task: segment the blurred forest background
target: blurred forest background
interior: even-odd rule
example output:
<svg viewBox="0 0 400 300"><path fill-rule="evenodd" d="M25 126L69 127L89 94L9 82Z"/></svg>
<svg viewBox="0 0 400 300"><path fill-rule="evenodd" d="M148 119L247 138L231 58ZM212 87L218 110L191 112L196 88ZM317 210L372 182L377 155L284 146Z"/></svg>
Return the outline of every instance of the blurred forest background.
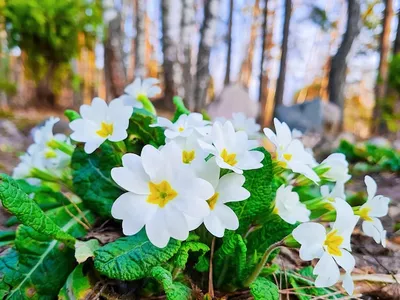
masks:
<svg viewBox="0 0 400 300"><path fill-rule="evenodd" d="M179 95L191 109L198 111L206 109L213 116L228 109L244 110L249 116L256 117L263 126L269 126L279 107L297 105L316 100L322 108L323 117L336 127L351 132L360 138L367 138L373 134L396 137L399 127L400 99L400 1L394 0L156 0L0 0L0 110L2 114L46 110L62 112L65 108L76 108L97 96L110 100L122 94L124 87L138 77L154 77L160 80L163 92L155 101L160 111L172 109L172 96Z"/></svg>

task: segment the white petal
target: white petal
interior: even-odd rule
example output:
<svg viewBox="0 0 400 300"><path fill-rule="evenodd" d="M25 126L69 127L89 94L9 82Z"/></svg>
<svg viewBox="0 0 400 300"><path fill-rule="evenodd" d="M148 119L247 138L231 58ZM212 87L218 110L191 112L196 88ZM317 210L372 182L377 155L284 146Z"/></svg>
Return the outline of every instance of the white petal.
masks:
<svg viewBox="0 0 400 300"><path fill-rule="evenodd" d="M312 168L305 164L299 161L292 161L288 162L288 164L289 167L293 172L302 174L314 182L317 183L321 180L320 179L319 177Z"/></svg>
<svg viewBox="0 0 400 300"><path fill-rule="evenodd" d="M340 277L340 273L339 268L334 260L329 254L325 252L315 267L313 274L318 275L315 282L315 286L318 287L328 287L333 285L338 282L338 281Z"/></svg>
<svg viewBox="0 0 400 300"><path fill-rule="evenodd" d="M371 208L370 215L370 216L377 217L382 217L387 215L388 214L389 206L390 199L386 197L379 195L373 198L367 202L367 206Z"/></svg>
<svg viewBox="0 0 400 300"><path fill-rule="evenodd" d="M262 168L263 166L261 162L264 158L264 154L262 152L258 151L254 150L256 151L246 151L246 153L241 157L236 166L238 168L244 170L249 170Z"/></svg>
<svg viewBox="0 0 400 300"><path fill-rule="evenodd" d="M225 205L216 205L214 210L212 213L218 216L222 225L227 229L231 230L235 230L239 227L239 223L238 219L236 215L233 211L232 209Z"/></svg>
<svg viewBox="0 0 400 300"><path fill-rule="evenodd" d="M198 170L196 170L196 175L201 178L209 182L214 188L214 190L217 186L219 181L220 169L220 167L216 164L215 157L211 157L207 162L202 163Z"/></svg>
<svg viewBox="0 0 400 300"><path fill-rule="evenodd" d="M217 237L223 237L225 229L225 228L218 217L214 214L210 214L209 216L205 217L204 222L204 224L208 231L212 234Z"/></svg>
<svg viewBox="0 0 400 300"><path fill-rule="evenodd" d="M95 140L89 141L85 143L84 149L87 154L91 154L92 153L97 149L99 148L101 144L106 140L104 139Z"/></svg>
<svg viewBox="0 0 400 300"><path fill-rule="evenodd" d="M172 238L174 238L178 240L186 240L189 234L189 231L187 222L184 215L179 211L170 206L165 208L165 219L168 230Z"/></svg>
<svg viewBox="0 0 400 300"><path fill-rule="evenodd" d="M334 256L335 261L347 272L351 272L354 268L355 264L355 260L353 256L347 251L345 250L341 250L342 255L340 256Z"/></svg>
<svg viewBox="0 0 400 300"><path fill-rule="evenodd" d="M327 197L330 193L330 190L328 185L324 185L320 187L320 192L323 197Z"/></svg>
<svg viewBox="0 0 400 300"><path fill-rule="evenodd" d="M381 237L383 230L384 232L382 224L380 220L376 218L372 218L372 221L364 221L362 224L362 228L364 233L368 236L372 237L375 241L377 244L381 243Z"/></svg>
<svg viewBox="0 0 400 300"><path fill-rule="evenodd" d="M324 242L326 237L326 231L324 226L318 223L308 222L310 223L303 223L293 230L293 237L301 244L306 244L310 245L314 244L323 245Z"/></svg>
<svg viewBox="0 0 400 300"><path fill-rule="evenodd" d="M353 295L354 289L354 283L350 273L347 273L347 271L343 277L343 279L342 286L349 295Z"/></svg>
<svg viewBox="0 0 400 300"><path fill-rule="evenodd" d="M237 201L241 201L246 199L250 197L250 193L246 189L242 187L245 181L245 176L231 173L225 175L221 177L217 188L216 190L219 194L219 200L223 203Z"/></svg>
<svg viewBox="0 0 400 300"><path fill-rule="evenodd" d="M171 236L170 237L166 223L164 214L163 209L158 209L153 218L149 220L149 221L146 225L146 233L151 243L156 246L160 248L164 248L168 243Z"/></svg>
<svg viewBox="0 0 400 300"><path fill-rule="evenodd" d="M313 244L311 245L305 244L300 247L300 249L299 254L301 259L304 261L309 261L313 259L322 257L324 250L321 244Z"/></svg>
<svg viewBox="0 0 400 300"><path fill-rule="evenodd" d="M277 147L279 147L278 141L276 136L274 132L270 129L268 128L264 128L263 131L264 133L271 142Z"/></svg>
<svg viewBox="0 0 400 300"><path fill-rule="evenodd" d="M121 187L126 190L138 194L145 195L149 195L149 178L145 172L144 174L143 168L138 168L135 170L131 170L125 167L116 167L111 170L111 176L114 181Z"/></svg>
<svg viewBox="0 0 400 300"><path fill-rule="evenodd" d="M368 200L372 199L376 194L377 190L377 185L374 179L371 177L367 175L364 180L367 188L368 198Z"/></svg>
<svg viewBox="0 0 400 300"><path fill-rule="evenodd" d="M188 226L188 229L191 231L197 229L203 222L204 218L195 218L185 214L186 221Z"/></svg>
<svg viewBox="0 0 400 300"><path fill-rule="evenodd" d="M144 146L141 153L142 161L143 166L146 173L150 176L151 180L155 180L157 178L163 177L164 174L160 174L161 168L162 170L165 163L163 159L163 155L154 147L150 145L145 145L147 146Z"/></svg>

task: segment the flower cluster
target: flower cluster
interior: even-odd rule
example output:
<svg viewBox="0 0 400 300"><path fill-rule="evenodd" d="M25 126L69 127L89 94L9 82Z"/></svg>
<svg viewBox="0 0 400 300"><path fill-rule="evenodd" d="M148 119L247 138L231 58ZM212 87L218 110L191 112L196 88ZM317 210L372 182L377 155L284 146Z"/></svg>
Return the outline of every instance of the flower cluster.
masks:
<svg viewBox="0 0 400 300"><path fill-rule="evenodd" d="M234 210L232 202L247 201L259 187L246 184L249 172L271 172L271 160L258 147L261 143L260 125L240 112L233 115L231 120L219 119L212 122L206 119L199 113L179 113L174 122L162 117L150 116L153 123L143 130L163 131L166 143L158 147L151 143L147 143L134 153L127 153L128 145L135 137L131 130L134 122L132 116L144 111L151 114L155 113L154 107L149 99L159 93L158 80L150 78L145 80L137 79L125 89L125 94L109 103L99 98L94 98L91 104L80 106L80 115L70 123L71 137L53 133L53 127L60 119L52 118L34 133L34 143L21 158L21 162L14 172L16 178L32 178L68 184L70 175L69 165L75 147L70 140L84 144L83 148L89 158L102 150L96 151L104 142L114 146L121 158L121 165L110 165L112 180L124 191L112 204L111 215L121 221L124 235L134 235L144 229L150 242L160 248L166 247L171 238L183 241L187 239L190 232L202 226L213 236L222 238L227 230L238 230L241 220ZM263 129L265 136L275 147L272 156L272 182L268 182L269 186L275 188L266 206L265 217L294 229L292 233L281 241L288 246L295 244L300 248L300 258L306 261L319 260L314 269L316 287L326 287L337 283L340 278L340 268L344 269L343 286L349 294L353 293L354 285L350 275L355 266L355 260L351 253L351 235L360 219L363 232L385 247L386 233L379 218L388 214L389 198L377 194L377 185L371 177L365 176L368 198L362 206L351 207L346 200L345 185L351 178L348 165L344 154L333 153L319 164L299 138L300 134L289 128L287 124L274 119L275 132L268 128Z"/></svg>

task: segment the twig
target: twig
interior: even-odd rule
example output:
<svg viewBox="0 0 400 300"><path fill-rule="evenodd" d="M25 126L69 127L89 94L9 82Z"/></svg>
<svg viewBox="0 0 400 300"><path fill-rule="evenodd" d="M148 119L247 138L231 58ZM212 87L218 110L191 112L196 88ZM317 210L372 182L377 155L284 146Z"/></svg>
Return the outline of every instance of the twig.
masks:
<svg viewBox="0 0 400 300"><path fill-rule="evenodd" d="M74 207L85 222L88 228L90 229L91 227L90 223L83 212L82 211L74 201L73 201L68 197L66 197L69 201Z"/></svg>
<svg viewBox="0 0 400 300"><path fill-rule="evenodd" d="M358 275L352 275L353 282L354 281L364 281L385 283L389 283L394 284L399 282L400 280L400 274L396 275L378 274L367 274L361 275L356 274Z"/></svg>
<svg viewBox="0 0 400 300"><path fill-rule="evenodd" d="M77 217L63 204L65 210L68 214L69 215L77 222L87 230L90 230L90 228L83 222Z"/></svg>
<svg viewBox="0 0 400 300"><path fill-rule="evenodd" d="M210 259L209 268L209 276L208 281L209 279L208 288L208 293L212 300L214 298L214 294L213 279L213 259L215 246L215 242L216 238L214 237L213 237L211 245Z"/></svg>

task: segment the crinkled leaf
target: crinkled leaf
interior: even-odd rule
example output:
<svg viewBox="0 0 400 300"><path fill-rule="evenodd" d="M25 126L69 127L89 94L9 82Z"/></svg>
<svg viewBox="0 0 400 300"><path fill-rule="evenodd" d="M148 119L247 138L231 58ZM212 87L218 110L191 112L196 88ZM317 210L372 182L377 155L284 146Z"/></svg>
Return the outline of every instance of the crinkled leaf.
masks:
<svg viewBox="0 0 400 300"><path fill-rule="evenodd" d="M128 134L133 135L140 140L145 144L150 144L156 147L158 147L165 144L165 138L163 129L159 127L150 127L149 125L156 122L156 116L147 111L143 109L135 109L129 122Z"/></svg>
<svg viewBox="0 0 400 300"><path fill-rule="evenodd" d="M21 224L18 228L15 243L16 250L18 251L18 266L14 272L13 276L5 275L5 280L12 288L9 293L7 299L23 299L27 298L40 299L54 299L65 282L66 279L75 266L74 251L62 243L52 239L36 231L30 227ZM87 220L92 223L95 217L87 210L83 210L82 213L85 217L78 213L74 206L70 205L69 207L61 207L51 210L46 213L61 229L75 237L80 237L86 234L86 231L79 221ZM81 210L84 207L80 205ZM74 215L73 219L70 213Z"/></svg>
<svg viewBox="0 0 400 300"><path fill-rule="evenodd" d="M190 288L179 282L173 282L172 276L170 272L160 266L155 266L151 271L151 276L153 277L162 285L165 292L168 300L180 300L191 299L191 292Z"/></svg>
<svg viewBox="0 0 400 300"><path fill-rule="evenodd" d="M250 286L250 291L254 298L254 300L278 300L279 298L279 290L277 286L272 282L262 277L258 277Z"/></svg>
<svg viewBox="0 0 400 300"><path fill-rule="evenodd" d="M93 240L83 241L77 241L75 244L75 257L78 263L82 263L86 261L89 257L94 257L94 253L100 246L99 241L95 239L91 239Z"/></svg>
<svg viewBox="0 0 400 300"><path fill-rule="evenodd" d="M190 110L187 109L184 104L182 98L178 97L180 96L176 96L174 97L173 98L173 102L176 108L175 107L175 112L173 118L172 117L172 122L176 122L178 119L182 114L186 114L186 115L190 114Z"/></svg>
<svg viewBox="0 0 400 300"><path fill-rule="evenodd" d="M3 174L0 174L0 198L4 207L16 216L20 222L35 229L36 231L49 236L55 239L63 242L70 246L74 245L75 241L74 237L60 229L52 219L48 217L30 197L20 189L17 183L7 175Z"/></svg>
<svg viewBox="0 0 400 300"><path fill-rule="evenodd" d="M6 230L4 231L0 231L0 247L2 247L6 245L9 245L13 243L15 238L15 230Z"/></svg>
<svg viewBox="0 0 400 300"><path fill-rule="evenodd" d="M167 246L163 248L159 248L153 245L148 239L143 229L138 234L127 237L123 237L98 249L95 253L94 263L97 270L108 277L123 280L135 280L147 276L153 267L167 261L177 253L181 245L180 241L171 239Z"/></svg>
<svg viewBox="0 0 400 300"><path fill-rule="evenodd" d="M68 277L64 285L60 291L58 295L58 299L61 300L88 299L88 296L93 293L93 288L90 282L89 276L84 274L83 269L84 265L81 264L76 267Z"/></svg>
<svg viewBox="0 0 400 300"><path fill-rule="evenodd" d="M189 256L189 252L200 252L202 256L203 255L211 249L205 244L200 242L194 241L191 241L187 242L183 242L178 252L175 257L174 262L174 266L178 267L179 268L184 269L188 260Z"/></svg>
<svg viewBox="0 0 400 300"><path fill-rule="evenodd" d="M64 114L68 119L71 122L77 119L80 119L81 117L79 113L73 110L69 109L68 109L66 110L65 110Z"/></svg>
<svg viewBox="0 0 400 300"><path fill-rule="evenodd" d="M265 156L262 162L263 167L259 169L244 171L245 181L244 186L250 193L251 195L246 201L234 202L228 204L234 211L238 217L240 226L236 233L244 234L249 230L250 226L260 223L265 216L272 211L271 204L273 200L272 189L271 185L272 179L272 163L270 154L263 148L258 148L254 151L261 151Z"/></svg>
<svg viewBox="0 0 400 300"><path fill-rule="evenodd" d="M77 194L83 201L86 206L98 214L103 217L111 217L111 208L114 201L122 194L122 190L118 186L112 179L110 173L112 168L121 165L121 158L109 142L105 142L93 153L89 155L86 153L81 145L77 146L72 157L71 168L72 166L73 183L74 189Z"/></svg>

